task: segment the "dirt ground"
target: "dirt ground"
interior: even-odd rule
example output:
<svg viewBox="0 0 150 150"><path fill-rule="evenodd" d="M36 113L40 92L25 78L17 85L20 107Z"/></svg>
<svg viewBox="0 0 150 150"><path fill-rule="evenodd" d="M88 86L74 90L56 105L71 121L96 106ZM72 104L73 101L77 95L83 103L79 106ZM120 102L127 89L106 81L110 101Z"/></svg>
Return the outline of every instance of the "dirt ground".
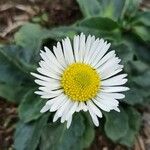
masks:
<svg viewBox="0 0 150 150"><path fill-rule="evenodd" d="M81 18L81 14L75 0L54 0L56 1L48 0L43 1L41 0L23 0L20 2L19 0L15 0L12 2L11 0L0 0L0 41L5 42L11 41L12 36L15 31L26 22L31 21L37 23L38 23L46 27L51 27L61 25L67 25L71 24L76 20L80 18Z"/></svg>
<svg viewBox="0 0 150 150"><path fill-rule="evenodd" d="M77 4L74 0L54 0L56 1L48 0L43 1L41 0L22 0L20 3L20 0L0 0L0 43L7 43L11 41L14 33L17 31L20 26L29 21L35 22L40 24L46 27L50 27L62 25L68 25L73 23L82 17L81 13ZM13 135L15 128L15 124L18 120L17 113L17 106L13 104L7 102L1 99L0 102L0 150L13 150ZM134 145L132 150L150 150L150 108L142 108L141 113L143 114L141 131L137 137ZM97 131L95 139L89 150L127 150L127 148L117 144L113 143L102 134L98 131ZM147 0L141 4L141 9L150 8L149 0Z"/></svg>

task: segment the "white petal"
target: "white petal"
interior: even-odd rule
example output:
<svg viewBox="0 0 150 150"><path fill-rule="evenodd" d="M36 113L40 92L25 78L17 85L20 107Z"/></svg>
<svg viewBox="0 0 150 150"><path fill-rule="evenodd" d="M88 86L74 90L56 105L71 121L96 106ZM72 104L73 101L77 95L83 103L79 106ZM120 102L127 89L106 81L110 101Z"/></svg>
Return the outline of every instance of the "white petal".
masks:
<svg viewBox="0 0 150 150"><path fill-rule="evenodd" d="M101 100L101 99L104 100L106 100L106 102L109 101L114 103L118 105L119 102L113 97L106 96L108 95L106 94L100 94L103 92L100 92L97 96L101 98L96 100L102 101ZM108 92L108 94L109 94L109 93Z"/></svg>
<svg viewBox="0 0 150 150"><path fill-rule="evenodd" d="M126 75L128 74L122 74L115 76L106 80L102 80L105 81L107 81L111 79L111 80L115 81L113 80L120 80L128 76Z"/></svg>
<svg viewBox="0 0 150 150"><path fill-rule="evenodd" d="M70 58L71 63L74 63L75 62L75 58L74 57L72 45L70 40L67 36L66 41L66 45L68 50L68 54Z"/></svg>
<svg viewBox="0 0 150 150"><path fill-rule="evenodd" d="M52 65L52 64L61 69L63 69L63 67L58 61L54 55L49 48L45 47L44 46L45 52L43 51L42 50L40 54L44 61L45 61Z"/></svg>
<svg viewBox="0 0 150 150"><path fill-rule="evenodd" d="M46 104L48 105L52 105L50 104L55 103L55 100L56 102L59 98L59 101L62 97L62 99L66 96L62 93L60 94L56 97L47 101Z"/></svg>
<svg viewBox="0 0 150 150"><path fill-rule="evenodd" d="M73 40L73 46L75 58L75 61L78 62L79 60L79 35L77 36L75 36Z"/></svg>
<svg viewBox="0 0 150 150"><path fill-rule="evenodd" d="M42 95L46 94L46 92L40 91L35 91L34 93L38 95Z"/></svg>
<svg viewBox="0 0 150 150"><path fill-rule="evenodd" d="M53 118L53 122L56 122L58 120L59 116L57 114L56 112Z"/></svg>
<svg viewBox="0 0 150 150"><path fill-rule="evenodd" d="M66 119L66 117L69 112L69 111L72 107L74 103L74 101L73 103L70 99L70 102L67 107L64 111L62 116L61 119L61 123L63 123Z"/></svg>
<svg viewBox="0 0 150 150"><path fill-rule="evenodd" d="M62 40L63 47L65 59L66 59L67 64L70 64L74 62L73 50L72 49L71 43L69 39L70 38L65 38L67 39Z"/></svg>
<svg viewBox="0 0 150 150"><path fill-rule="evenodd" d="M50 106L49 105L45 105L41 110L41 111L39 112L44 113L50 109Z"/></svg>
<svg viewBox="0 0 150 150"><path fill-rule="evenodd" d="M62 47L59 41L57 44L57 47L53 47L53 50L56 56L56 57L60 64L62 64L62 65L65 69L67 66L66 61L65 61L63 52Z"/></svg>
<svg viewBox="0 0 150 150"><path fill-rule="evenodd" d="M104 54L104 51L103 51L107 44L108 43L103 40L105 39L101 39L97 50L98 50L99 53L97 55L94 59L93 63L92 61L92 66L94 66L100 61Z"/></svg>
<svg viewBox="0 0 150 150"><path fill-rule="evenodd" d="M52 78L44 76L39 74L33 73L30 74L33 75L35 77L44 81L47 81L53 83L54 82L58 83L58 80L56 80Z"/></svg>
<svg viewBox="0 0 150 150"><path fill-rule="evenodd" d="M54 94L59 94L63 92L63 90L62 89L54 90L50 90L50 88L46 87L39 87L39 91L40 90L47 93Z"/></svg>
<svg viewBox="0 0 150 150"><path fill-rule="evenodd" d="M79 47L79 61L82 62L83 62L83 60L85 53L85 36L82 32L80 36Z"/></svg>
<svg viewBox="0 0 150 150"><path fill-rule="evenodd" d="M95 105L95 103L94 105L92 101L87 101L87 104L88 108L92 110L94 114L95 114L99 117L101 118L102 117L102 113L101 112Z"/></svg>
<svg viewBox="0 0 150 150"><path fill-rule="evenodd" d="M128 75L126 74L120 74L122 75L118 75L114 77L110 78L106 80L103 80L101 85L104 86L108 86L121 85L125 84L127 81L127 79L122 79Z"/></svg>
<svg viewBox="0 0 150 150"><path fill-rule="evenodd" d="M103 109L105 111L109 112L111 110L117 110L117 108L119 104L120 103L116 100L106 99L98 98L96 99L102 110Z"/></svg>
<svg viewBox="0 0 150 150"><path fill-rule="evenodd" d="M97 117L90 108L89 111L89 112L93 121L93 123L96 125L94 126L99 126L99 122Z"/></svg>
<svg viewBox="0 0 150 150"><path fill-rule="evenodd" d="M35 82L36 83L41 86L47 87L49 90L54 90L60 88L60 84L58 83L56 83L52 82L54 83L49 82L36 79Z"/></svg>
<svg viewBox="0 0 150 150"><path fill-rule="evenodd" d="M48 99L59 96L62 92L62 90L57 90L53 91L51 90L47 91L49 90L45 87L39 87L39 90L43 90L41 91L36 91L35 93L42 96L40 97L42 98L44 98Z"/></svg>
<svg viewBox="0 0 150 150"><path fill-rule="evenodd" d="M66 119L67 121L69 117L70 118L76 110L78 105L78 104L77 100L76 103L75 101L72 107L71 107L67 115L66 114Z"/></svg>
<svg viewBox="0 0 150 150"><path fill-rule="evenodd" d="M119 102L117 100L109 98L110 97L103 97L105 96L101 97L103 96L99 97L98 99L98 96L96 100L101 104L108 108L110 110L114 109L113 108L118 106L119 104Z"/></svg>
<svg viewBox="0 0 150 150"><path fill-rule="evenodd" d="M37 71L41 74L51 78L59 80L60 78L61 77L53 73L48 71L48 70L41 68L37 68Z"/></svg>
<svg viewBox="0 0 150 150"><path fill-rule="evenodd" d="M110 43L107 44L107 40L106 42L103 41L99 46L99 53L95 59L92 64L94 66L98 63L108 50L110 46Z"/></svg>
<svg viewBox="0 0 150 150"><path fill-rule="evenodd" d="M127 79L121 79L123 80L118 80L115 82L114 80L114 82L109 80L109 81L102 82L102 84L100 85L105 86L111 86L122 85L126 83L127 81Z"/></svg>
<svg viewBox="0 0 150 150"><path fill-rule="evenodd" d="M34 93L42 96L40 97L43 98L47 99L55 97L59 95L61 93L54 92L56 93L50 93L49 91L49 93L41 91L35 91Z"/></svg>
<svg viewBox="0 0 150 150"><path fill-rule="evenodd" d="M62 106L63 106L63 105L67 100L67 99L65 95L61 95L63 96L61 98L57 98L55 99L55 103L51 106L50 111L51 112L53 112L57 110Z"/></svg>
<svg viewBox="0 0 150 150"><path fill-rule="evenodd" d="M41 98L46 99L54 98L55 97L59 95L51 94L45 94L41 96Z"/></svg>
<svg viewBox="0 0 150 150"><path fill-rule="evenodd" d="M109 112L111 109L106 106L106 105L101 102L102 101L97 100L98 98L94 99L93 98L94 103L101 109L107 112Z"/></svg>
<svg viewBox="0 0 150 150"><path fill-rule="evenodd" d="M64 111L67 107L70 102L71 101L67 99L67 100L56 112L54 116L53 121L54 122L58 120L58 118L62 116Z"/></svg>
<svg viewBox="0 0 150 150"><path fill-rule="evenodd" d="M117 74L123 70L124 69L119 69L124 67L121 65L116 67L118 68L117 70L115 65L114 67L110 69L110 68L108 68L109 70L108 71L103 73L103 77L102 78L103 80L108 78L112 76Z"/></svg>
<svg viewBox="0 0 150 150"><path fill-rule="evenodd" d="M58 112L56 112L59 117L60 117L64 114L63 113L70 104L72 102L68 99L64 105L59 109L56 111Z"/></svg>
<svg viewBox="0 0 150 150"><path fill-rule="evenodd" d="M40 61L39 63L40 67L49 71L50 72L52 72L58 75L62 74L62 69L58 68L56 65L54 68L54 65L49 63L48 61Z"/></svg>
<svg viewBox="0 0 150 150"><path fill-rule="evenodd" d="M83 110L85 113L88 109L87 106L83 101Z"/></svg>
<svg viewBox="0 0 150 150"><path fill-rule="evenodd" d="M108 60L108 61L98 68L97 69L99 73L103 74L104 71L107 71L108 68L115 66L117 66L120 61L117 57L114 57Z"/></svg>
<svg viewBox="0 0 150 150"><path fill-rule="evenodd" d="M86 51L85 49L85 54L83 62L85 62L89 55L89 52L91 48L91 46L95 40L95 36L90 37L92 36L90 34L87 38L85 46Z"/></svg>
<svg viewBox="0 0 150 150"><path fill-rule="evenodd" d="M67 130L70 126L72 121L72 115L67 121Z"/></svg>
<svg viewBox="0 0 150 150"><path fill-rule="evenodd" d="M109 92L107 93L112 92L120 92L129 90L129 88L127 87L117 86L115 87L103 87L102 91L105 92Z"/></svg>
<svg viewBox="0 0 150 150"><path fill-rule="evenodd" d="M88 55L85 60L84 62L87 63L89 63L90 58L92 57L94 53L97 48L99 43L99 39L96 39L91 45L91 47L88 53Z"/></svg>
<svg viewBox="0 0 150 150"><path fill-rule="evenodd" d="M79 104L76 109L76 112L78 112L82 110L85 112L88 110L87 105L86 106L85 102L79 102Z"/></svg>
<svg viewBox="0 0 150 150"><path fill-rule="evenodd" d="M123 67L123 65L115 64L111 63L113 64L110 63L109 66L104 67L106 68L102 68L103 70L98 69L99 74L100 72L101 79L105 79L109 77L108 76L110 77L111 76L115 74L116 74L116 70L124 68Z"/></svg>
<svg viewBox="0 0 150 150"><path fill-rule="evenodd" d="M117 107L113 109L116 110L114 111L120 112L120 109Z"/></svg>
<svg viewBox="0 0 150 150"><path fill-rule="evenodd" d="M77 112L81 111L83 108L83 102L79 102L78 107L77 105L76 112Z"/></svg>
<svg viewBox="0 0 150 150"><path fill-rule="evenodd" d="M104 43L104 40L102 39L100 39L98 44L95 50L94 50L94 52L90 58L88 62L89 62L89 64L91 64L95 68L93 64L95 64L95 60L97 59L97 63L100 60L101 56L99 56L99 53L101 52L101 49ZM99 56L99 57L98 57Z"/></svg>
<svg viewBox="0 0 150 150"><path fill-rule="evenodd" d="M115 57L115 51L111 51L105 55L105 56L93 67L98 68L107 61L112 58Z"/></svg>
<svg viewBox="0 0 150 150"><path fill-rule="evenodd" d="M106 107L110 110L114 109L119 106L119 102L116 100L100 99L99 101L102 105Z"/></svg>
<svg viewBox="0 0 150 150"><path fill-rule="evenodd" d="M108 93L100 91L100 92L99 96L102 97L100 96L104 97L103 96L112 98L113 99L121 99L125 98L125 95L120 93Z"/></svg>
<svg viewBox="0 0 150 150"><path fill-rule="evenodd" d="M44 54L42 50L41 53L42 54L46 56L46 58L48 58L49 61L54 64L61 69L63 69L63 66L60 64L55 56L49 48L45 46L44 49L45 50ZM48 59L46 59L46 60L47 60Z"/></svg>

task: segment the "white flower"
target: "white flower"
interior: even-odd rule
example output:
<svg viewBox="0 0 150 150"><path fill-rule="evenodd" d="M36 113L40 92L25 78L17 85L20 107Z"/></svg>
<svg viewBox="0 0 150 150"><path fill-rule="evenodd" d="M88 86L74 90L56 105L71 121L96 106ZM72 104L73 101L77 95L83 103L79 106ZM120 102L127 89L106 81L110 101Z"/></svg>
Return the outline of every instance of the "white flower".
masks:
<svg viewBox="0 0 150 150"><path fill-rule="evenodd" d="M40 56L41 54L42 59L39 63L40 67L36 70L41 74L30 73L37 78L35 81L39 86L39 90L34 93L41 95L41 98L49 99L41 110L41 114L49 110L51 112L56 112L53 119L54 123L58 118L61 118L61 123L67 121L67 128L70 126L72 119L73 114L82 110L85 111L89 111L94 124L97 126L99 125L98 117L101 118L102 114L101 110L105 111L110 112L111 110L120 111L118 107L119 104L118 99L122 99L126 96L120 93L129 89L128 87L121 86L127 82L126 78L127 74L116 75L122 71L123 65L119 64L121 60L117 57L114 50L107 52L111 44L103 40L90 35L86 38L83 33L74 37L73 41L72 43L68 37L61 41L63 42L58 42L56 46L53 47L53 52L46 47L44 47L45 51L41 51Z"/></svg>

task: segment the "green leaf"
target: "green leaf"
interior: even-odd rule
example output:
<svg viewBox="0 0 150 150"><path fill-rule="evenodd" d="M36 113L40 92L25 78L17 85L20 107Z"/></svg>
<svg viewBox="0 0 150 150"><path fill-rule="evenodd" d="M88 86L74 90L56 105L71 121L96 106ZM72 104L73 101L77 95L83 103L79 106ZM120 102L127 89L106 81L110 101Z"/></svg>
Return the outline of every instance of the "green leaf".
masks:
<svg viewBox="0 0 150 150"><path fill-rule="evenodd" d="M128 86L132 89L126 92L125 93L125 97L124 102L131 105L135 105L138 104L143 105L145 103L145 99L146 99L150 100L147 97L150 95L147 93L150 93L149 90L150 85L149 80L149 75L150 77L149 70L149 66L143 62L142 63L139 59L138 61L132 61L127 64L126 70L129 76L128 77Z"/></svg>
<svg viewBox="0 0 150 150"><path fill-rule="evenodd" d="M83 120L84 121L82 116L78 114L74 116L73 121L69 129L66 128L66 124L59 124L57 123L48 125L43 131L42 134L40 146L40 150L50 150L48 149L55 150L68 150L72 149L76 150L76 149L80 150L80 144L77 142L80 142L80 138L81 138L84 132L85 128L84 124Z"/></svg>
<svg viewBox="0 0 150 150"><path fill-rule="evenodd" d="M39 96L34 93L35 89L31 90L24 96L20 105L19 106L19 115L20 119L24 121L25 123L38 119L42 114L40 112L41 108L43 107L45 102L43 102L45 101L41 99L40 96Z"/></svg>
<svg viewBox="0 0 150 150"><path fill-rule="evenodd" d="M5 46L0 48L0 82L4 83L5 81L5 83L14 84L16 82L18 84L22 83L22 82L25 78L26 77L24 73L25 72L23 67L18 60L15 55L17 50L16 46Z"/></svg>
<svg viewBox="0 0 150 150"><path fill-rule="evenodd" d="M57 27L50 30L45 33L45 35L43 35L42 39L50 39L57 40L55 41L61 40L66 37L68 37L72 39L74 36L74 35L78 34L78 32L75 28L74 30L74 27L70 26L71 27L63 26L59 26L61 27Z"/></svg>
<svg viewBox="0 0 150 150"><path fill-rule="evenodd" d="M124 11L125 11L126 16L132 17L135 16L139 8L141 1L142 0L126 0Z"/></svg>
<svg viewBox="0 0 150 150"><path fill-rule="evenodd" d="M122 137L119 141L119 143L125 145L129 147L132 147L135 141L135 138L138 133L138 132L140 128L141 120L141 115L133 108L129 107L125 109L128 116L128 121L129 127L124 137Z"/></svg>
<svg viewBox="0 0 150 150"><path fill-rule="evenodd" d="M141 25L150 26L150 18L149 20L150 16L150 11L142 12L144 11L137 13L137 14L134 20L133 24L136 25Z"/></svg>
<svg viewBox="0 0 150 150"><path fill-rule="evenodd" d="M40 40L40 36L43 34L43 30L40 25L36 24L28 23L26 24L20 28L20 30L16 33L14 39L15 37L15 41L17 45L21 45L20 46L29 48L29 46L31 50L39 48L38 47L39 42L38 41ZM29 53L32 53L32 51L29 51Z"/></svg>
<svg viewBox="0 0 150 150"><path fill-rule="evenodd" d="M89 0L77 0L78 3L81 11L84 17L88 17L100 15L101 6L100 5L98 1L99 0L91 0L93 1Z"/></svg>
<svg viewBox="0 0 150 150"><path fill-rule="evenodd" d="M0 96L4 98L8 101L16 103L20 103L21 102L24 95L31 89L33 88L29 87L31 88L20 85L14 85L16 84L12 85L3 83L0 83Z"/></svg>
<svg viewBox="0 0 150 150"><path fill-rule="evenodd" d="M117 114L117 112L109 113L105 114L106 119L105 128L106 135L113 141L127 146L130 147L134 144L135 136L136 136L138 132L140 127L140 123L141 117L139 113L133 108L131 107L127 107L127 106L123 109L121 109L121 112Z"/></svg>
<svg viewBox="0 0 150 150"><path fill-rule="evenodd" d="M132 84L130 84L130 89L132 90L127 91L125 94L125 99L122 101L126 102L126 103L131 105L142 104L143 100L143 97L141 93L143 91L134 85Z"/></svg>
<svg viewBox="0 0 150 150"><path fill-rule="evenodd" d="M26 57L28 57L29 61L30 62L35 63L35 62L38 58L40 48L41 44L41 39L43 35L45 35L46 32L47 34L47 30L43 28L40 25L36 24L28 23L26 24L20 28L20 29L15 35L15 40L16 44L26 49Z"/></svg>
<svg viewBox="0 0 150 150"><path fill-rule="evenodd" d="M111 32L100 30L95 29L93 28L89 28L84 26L80 26L79 24L74 25L76 26L65 27L67 26L55 28L51 30L49 31L51 32L47 32L46 36L45 34L45 39L48 38L57 40L61 40L63 38L67 36L71 38L72 40L74 36L75 35L80 34L82 31L87 37L89 34L94 35L98 38L98 37L102 37L106 39L118 41L120 38L120 34L121 36L120 32L119 32L115 30Z"/></svg>
<svg viewBox="0 0 150 150"><path fill-rule="evenodd" d="M86 117L84 122L85 126L85 129L83 134L80 140L79 141L80 144L81 142L80 146L81 144L81 148L88 148L91 144L93 141L95 137L95 131L94 127L93 122L90 122L89 117L91 116L88 115L87 119Z"/></svg>
<svg viewBox="0 0 150 150"><path fill-rule="evenodd" d="M92 142L94 138L94 127L92 123L91 125L89 121L87 118L83 118L81 114L78 114L73 117L73 121L69 129L66 128L66 124L59 124L57 123L51 124L46 127L45 128L42 135L40 146L40 150L50 150L48 149L57 150L71 150L69 149L76 150L81 150L84 148L88 148Z"/></svg>
<svg viewBox="0 0 150 150"><path fill-rule="evenodd" d="M125 0L100 0L99 2L101 6L101 15L102 17L106 17L110 18L114 20L118 20L122 15L124 6L125 4ZM111 27L111 24L110 25Z"/></svg>
<svg viewBox="0 0 150 150"><path fill-rule="evenodd" d="M111 31L117 28L118 28L118 24L114 21L108 18L100 17L93 17L85 19L79 23L80 26L84 26L90 28L101 30L107 31Z"/></svg>
<svg viewBox="0 0 150 150"><path fill-rule="evenodd" d="M132 61L128 63L128 64L130 68L130 73L129 71L130 75L135 76L137 76L143 74L143 73L148 71L149 69L149 65L148 65L145 63L139 60L137 61Z"/></svg>
<svg viewBox="0 0 150 150"><path fill-rule="evenodd" d="M148 72L145 72L142 74L133 78L133 80L137 85L142 86L140 87L147 89L145 88L150 88L150 71L146 71Z"/></svg>
<svg viewBox="0 0 150 150"><path fill-rule="evenodd" d="M37 147L39 143L40 138L43 131L44 126L47 124L48 115L46 114L47 115L43 115L43 117L38 120L38 121L27 124L26 124L21 121L18 124L16 128L16 130L14 138L15 138L14 145L15 150L36 150Z"/></svg>
<svg viewBox="0 0 150 150"><path fill-rule="evenodd" d="M145 26L134 26L133 28L133 32L137 34L142 40L146 41L150 41L150 26L149 28Z"/></svg>
<svg viewBox="0 0 150 150"><path fill-rule="evenodd" d="M136 35L131 33L129 36L129 34L124 37L128 44L128 46L132 48L132 49L135 53L137 57L137 60L141 60L143 63L147 63L148 65L150 64L150 60L149 57L150 59L150 54L149 50L150 48L150 44L146 42L142 41L138 38L137 40L137 36L134 36Z"/></svg>
<svg viewBox="0 0 150 150"><path fill-rule="evenodd" d="M122 44L117 45L113 45L113 47L111 48L115 49L117 56L118 54L120 59L121 57L121 61L124 65L128 64L126 63L132 60L133 60L133 55L134 55L132 50L129 46L128 47L126 43L125 45L122 41Z"/></svg>
<svg viewBox="0 0 150 150"><path fill-rule="evenodd" d="M120 112L113 111L106 113L104 113L104 114L106 118L106 122L104 128L105 132L108 138L109 137L112 141L116 142L117 141L127 133L128 127L128 119L127 115L123 109L119 109L122 111Z"/></svg>
<svg viewBox="0 0 150 150"><path fill-rule="evenodd" d="M0 96L11 101L16 102L20 102L23 95L29 90L34 86L31 83L31 76L29 73L28 67L25 64L25 57L23 57L23 49L14 45L6 45L8 46L4 46L0 47L0 90Z"/></svg>
<svg viewBox="0 0 150 150"><path fill-rule="evenodd" d="M138 42L133 44L136 44L134 46L134 50L135 50L137 55L140 60L148 64L150 64L150 58L149 60L150 56L149 48L150 50L150 45L149 45L145 43Z"/></svg>
<svg viewBox="0 0 150 150"><path fill-rule="evenodd" d="M117 19L122 15L123 7L124 9L125 0L100 0L102 1L94 0L77 0L77 1L84 16L85 17L89 17L96 16L107 17L115 20L119 20Z"/></svg>

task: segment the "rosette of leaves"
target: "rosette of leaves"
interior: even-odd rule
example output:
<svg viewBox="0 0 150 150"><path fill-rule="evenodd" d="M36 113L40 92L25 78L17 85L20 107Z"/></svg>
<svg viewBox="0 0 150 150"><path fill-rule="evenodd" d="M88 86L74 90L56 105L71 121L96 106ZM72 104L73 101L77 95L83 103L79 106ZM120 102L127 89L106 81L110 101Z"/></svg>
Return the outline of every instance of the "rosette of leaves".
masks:
<svg viewBox="0 0 150 150"><path fill-rule="evenodd" d="M131 90L126 93L126 98L121 103L121 112L119 113L113 112L104 114L105 119L101 121L99 129L104 131L104 134L113 141L130 147L134 144L135 137L138 133L140 126L140 115L135 108L149 103L150 93L150 82L149 78L150 74L150 54L149 50L150 46L149 44L150 40L150 11L139 11L139 5L140 1L138 0L77 0L81 11L83 15L82 19L78 20L74 25L59 27L51 29L46 29L36 24L28 23L21 27L14 37L14 41L8 45L0 45L0 96L11 102L18 104L18 112L20 120L17 125L14 137L14 148L17 150L34 150L38 149L43 150L68 150L72 149L77 150L81 150L90 146L95 136L95 132L99 128L94 128L88 115L89 114L83 113L75 115L71 126L67 131L66 124L52 123L51 118L53 114L48 112L44 115L40 115L40 110L43 106L45 102L40 97L35 95L34 92L37 87L34 83L34 79L29 73L35 71L37 63L39 60L39 52L42 47L46 45L50 48L57 41L67 36L71 38L76 34L82 32L87 35L89 34L93 34L97 37L102 37L112 42L112 47L117 51L116 53L122 58L122 62L125 67L125 72L128 73L128 80L129 78L128 86Z"/></svg>

